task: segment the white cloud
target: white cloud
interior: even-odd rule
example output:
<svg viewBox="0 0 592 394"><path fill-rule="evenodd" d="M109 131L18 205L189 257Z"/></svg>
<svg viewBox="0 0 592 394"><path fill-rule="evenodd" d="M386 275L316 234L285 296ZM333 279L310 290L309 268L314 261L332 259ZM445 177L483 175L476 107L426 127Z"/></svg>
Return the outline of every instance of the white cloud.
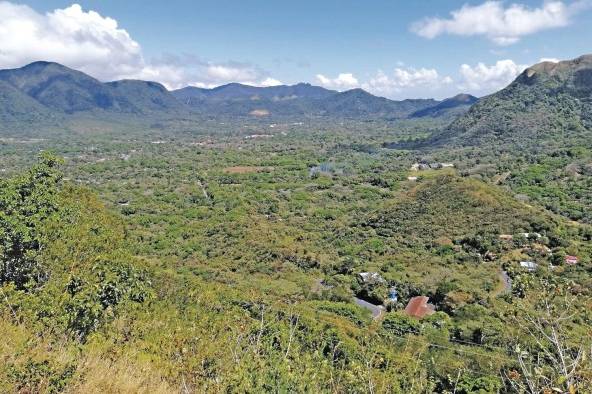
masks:
<svg viewBox="0 0 592 394"><path fill-rule="evenodd" d="M0 64L3 68L19 66L37 60L55 60L93 74L100 78L107 79L113 75L119 75L134 72L142 67L143 63L140 45L124 30L120 28L114 19L103 17L94 11L84 12L78 4L41 15L26 5L17 5L7 2L0 2Z"/></svg>
<svg viewBox="0 0 592 394"><path fill-rule="evenodd" d="M335 78L328 77L322 74L317 74L316 79L317 83L327 88L342 90L346 90L354 88L361 88L375 95L399 99L413 97L424 97L432 95L440 97L444 95L443 91L454 82L452 78L448 76L441 76L436 69L430 68L417 68L400 66L395 68L389 74L379 69L374 76L369 77L365 80L360 80L351 73L341 73Z"/></svg>
<svg viewBox="0 0 592 394"><path fill-rule="evenodd" d="M498 45L510 45L515 43L523 37L543 30L567 26L571 21L572 16L584 8L589 7L589 2L585 0L567 4L562 1L546 1L538 8L530 8L521 4L512 4L506 7L502 1L487 1L477 6L465 5L457 10L451 12L451 17L447 19L439 18L427 18L413 24L410 29L420 36L431 39L443 34L466 36L483 35Z"/></svg>
<svg viewBox="0 0 592 394"><path fill-rule="evenodd" d="M193 59L189 64L171 59L149 62L144 58L140 44L134 40L126 30L120 27L115 19L103 16L94 11L85 11L77 4L43 14L37 12L29 6L0 1L0 68L8 68L19 67L34 61L41 60L54 61L87 73L101 80L112 80L126 78L133 78L155 80L164 84L170 88L176 88L190 84L209 86L235 81L252 84L269 84L272 80L266 72L252 65L232 62L220 64Z"/></svg>
<svg viewBox="0 0 592 394"><path fill-rule="evenodd" d="M411 94L420 91L432 93L446 85L453 82L449 76L443 77L434 69L421 68L417 69L411 67L405 68L397 67L390 75L380 70L368 81L362 84L362 88L374 94L391 97L406 93Z"/></svg>
<svg viewBox="0 0 592 394"><path fill-rule="evenodd" d="M284 84L280 81L276 79L269 77L260 82L260 86L266 87L283 85Z"/></svg>
<svg viewBox="0 0 592 394"><path fill-rule="evenodd" d="M359 82L357 78L351 73L340 73L337 77L332 79L321 74L317 74L316 77L318 83L325 87L333 89L341 90L345 90L354 88L359 87Z"/></svg>
<svg viewBox="0 0 592 394"><path fill-rule="evenodd" d="M523 71L529 66L525 64L519 64L509 59L503 59L489 65L481 62L474 65L462 64L453 76L442 75L434 68L396 68L388 74L380 70L372 77L360 83L362 88L376 95L397 99L428 97L439 99L450 97L460 92L473 94L479 96L492 93L505 87L511 82ZM555 61L558 59L540 59L548 61Z"/></svg>
<svg viewBox="0 0 592 394"><path fill-rule="evenodd" d="M497 61L494 65L488 66L483 63L479 63L475 66L471 66L467 64L462 64L459 71L461 79L457 87L464 91L468 91L474 94L486 94L491 93L504 87L516 78L516 77L529 66L517 64L511 60L507 59Z"/></svg>
<svg viewBox="0 0 592 394"><path fill-rule="evenodd" d="M253 68L242 65L231 65L211 64L206 67L206 74L209 79L215 81L252 81L257 79L259 75L259 72Z"/></svg>
<svg viewBox="0 0 592 394"><path fill-rule="evenodd" d="M557 58L542 58L538 61L543 62L547 62L558 63L560 60Z"/></svg>

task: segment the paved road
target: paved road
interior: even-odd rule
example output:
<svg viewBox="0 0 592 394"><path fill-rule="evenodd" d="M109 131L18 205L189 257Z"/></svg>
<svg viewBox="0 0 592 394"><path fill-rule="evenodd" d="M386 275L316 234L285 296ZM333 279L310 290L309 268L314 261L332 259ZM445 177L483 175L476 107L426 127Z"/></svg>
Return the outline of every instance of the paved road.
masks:
<svg viewBox="0 0 592 394"><path fill-rule="evenodd" d="M384 311L384 307L381 305L375 305L359 298L355 297L354 296L354 300L356 304L367 309L371 311L373 318L376 319L380 317Z"/></svg>

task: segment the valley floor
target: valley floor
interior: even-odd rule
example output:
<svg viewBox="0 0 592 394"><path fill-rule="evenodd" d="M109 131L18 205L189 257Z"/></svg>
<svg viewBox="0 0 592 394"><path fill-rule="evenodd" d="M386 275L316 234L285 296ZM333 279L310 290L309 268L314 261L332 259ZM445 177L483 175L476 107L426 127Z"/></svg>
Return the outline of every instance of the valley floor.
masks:
<svg viewBox="0 0 592 394"><path fill-rule="evenodd" d="M589 352L592 332L592 231L584 217L575 220L545 206L545 185L525 182L543 164L517 164L511 170L520 180L500 180L507 169L488 161L488 153L469 150L414 151L389 149L384 144L424 132L433 125L421 122L328 124L311 122L269 123L261 121L245 124L205 123L199 131L130 129L125 133L64 134L51 137L5 137L0 143L3 190L0 195L1 254L22 253L18 259L40 270L25 273L22 284L2 279L2 330L7 342L0 346L0 390L7 392L444 392L467 393L518 392L533 381L541 388L572 386L584 394L592 381L592 371L578 351ZM420 320L403 312L410 298L427 295L437 312ZM32 167L40 150L52 150L66 162L54 169L63 173L63 181L44 167ZM567 378L554 364L565 353L575 368ZM582 150L573 161L588 161L591 150ZM366 281L360 273L377 273L379 279ZM528 271L519 262L534 262L537 269ZM565 256L577 256L577 264L566 264ZM557 333L559 345L544 334ZM17 214L30 219L18 226ZM545 163L555 169L566 163Z"/></svg>

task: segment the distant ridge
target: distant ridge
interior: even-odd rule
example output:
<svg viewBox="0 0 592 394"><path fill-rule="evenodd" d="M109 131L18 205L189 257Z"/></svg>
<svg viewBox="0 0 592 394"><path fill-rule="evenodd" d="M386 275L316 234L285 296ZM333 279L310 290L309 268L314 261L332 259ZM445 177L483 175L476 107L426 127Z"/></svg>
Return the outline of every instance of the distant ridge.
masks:
<svg viewBox="0 0 592 394"><path fill-rule="evenodd" d="M289 116L331 116L349 118L370 118L403 119L438 105L445 102L431 99L410 99L397 101L375 96L359 88L340 92L304 83L293 85L284 85L269 87L257 87L232 83L211 89L207 89L195 87L186 87L172 92L178 99L199 113L232 116L246 116L254 111L264 110L272 115ZM449 116L451 112L458 114L467 110L469 106L466 101L457 100L450 102L432 113L424 115L419 114L412 117L434 116Z"/></svg>
<svg viewBox="0 0 592 394"><path fill-rule="evenodd" d="M425 117L437 117L445 115L457 115L467 111L470 107L478 101L478 98L469 94L458 94L456 96L446 99L431 107L417 111L411 115L412 118Z"/></svg>
<svg viewBox="0 0 592 394"><path fill-rule="evenodd" d="M465 111L472 102L472 96L460 96L442 101L430 99L418 99L397 101L375 96L361 89L356 89L340 92L305 83L265 87L259 87L233 83L210 89L190 87L169 91L162 85L155 82L135 80L123 80L104 83L84 73L53 62L38 61L16 69L0 70L0 121L14 124L36 122L41 128L46 121L54 121L60 117L81 116L103 120L116 116L119 122L166 118L177 119L194 116L252 117L254 113L272 117L332 117L352 119L404 119L412 117L442 117L456 115Z"/></svg>
<svg viewBox="0 0 592 394"><path fill-rule="evenodd" d="M250 99L255 96L262 99L266 99L281 100L303 98L314 99L321 99L332 95L338 92L305 83L301 83L289 86L284 85L265 87L258 87L236 83L231 83L210 89L206 89L194 87L187 87L177 90L172 91L173 95L180 99L194 98L195 99L213 99L218 100L241 99Z"/></svg>

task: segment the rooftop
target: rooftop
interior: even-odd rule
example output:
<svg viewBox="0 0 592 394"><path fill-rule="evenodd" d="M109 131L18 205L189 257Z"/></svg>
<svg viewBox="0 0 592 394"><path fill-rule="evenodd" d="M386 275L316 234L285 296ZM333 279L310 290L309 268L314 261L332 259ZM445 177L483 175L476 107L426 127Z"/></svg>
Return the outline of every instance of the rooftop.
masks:
<svg viewBox="0 0 592 394"><path fill-rule="evenodd" d="M431 315L435 312L435 306L428 303L430 297L422 296L417 296L410 299L405 309L405 313L410 316L421 318Z"/></svg>

